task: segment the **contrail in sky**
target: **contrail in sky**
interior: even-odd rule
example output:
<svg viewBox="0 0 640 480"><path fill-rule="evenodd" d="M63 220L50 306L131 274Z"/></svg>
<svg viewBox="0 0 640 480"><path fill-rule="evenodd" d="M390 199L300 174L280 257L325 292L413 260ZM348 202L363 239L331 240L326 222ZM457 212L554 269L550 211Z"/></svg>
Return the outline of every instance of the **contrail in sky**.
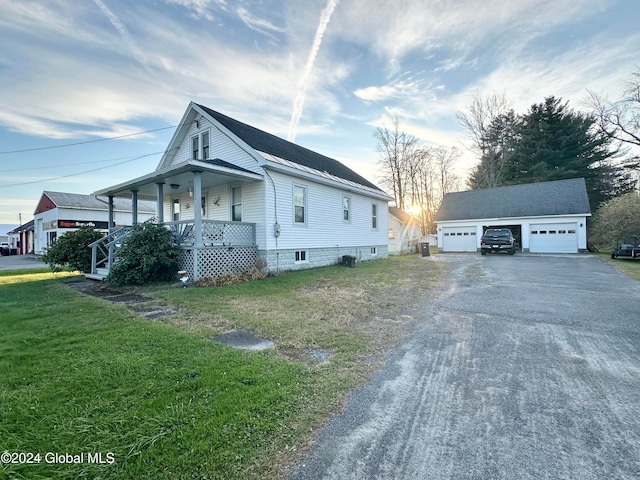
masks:
<svg viewBox="0 0 640 480"><path fill-rule="evenodd" d="M288 140L294 142L298 125L303 111L307 87L307 82L322 42L325 31L330 20L331 16L337 5L339 0L327 0L327 5L322 11L309 56L307 59L300 82L298 93L294 101L293 109L288 132Z"/></svg>
<svg viewBox="0 0 640 480"><path fill-rule="evenodd" d="M127 46L138 62L142 64L145 68L149 68L148 62L141 51L134 42L128 30L125 26L111 10L100 0L94 0L94 2L109 19L114 28L116 29Z"/></svg>

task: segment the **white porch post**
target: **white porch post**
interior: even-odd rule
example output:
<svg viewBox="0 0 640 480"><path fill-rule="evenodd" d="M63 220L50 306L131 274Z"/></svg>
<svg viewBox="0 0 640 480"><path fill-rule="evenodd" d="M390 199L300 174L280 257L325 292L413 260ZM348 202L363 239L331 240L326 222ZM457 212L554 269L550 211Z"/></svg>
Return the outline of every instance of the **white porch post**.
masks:
<svg viewBox="0 0 640 480"><path fill-rule="evenodd" d="M138 190L133 189L132 191L131 189L132 197L132 224L135 225L138 223Z"/></svg>
<svg viewBox="0 0 640 480"><path fill-rule="evenodd" d="M196 281L200 279L200 272L199 263L200 251L203 246L202 223L202 188L201 181L202 171L193 171L194 179L194 217L195 237L194 260L194 280Z"/></svg>
<svg viewBox="0 0 640 480"><path fill-rule="evenodd" d="M194 179L194 211L195 233L195 247L203 247L202 232L202 192L201 179L202 171L193 171Z"/></svg>
<svg viewBox="0 0 640 480"><path fill-rule="evenodd" d="M161 182L156 183L157 187L157 211L158 223L162 224L164 222L163 199L163 184L165 183Z"/></svg>
<svg viewBox="0 0 640 480"><path fill-rule="evenodd" d="M109 195L111 196L108 196L108 233L111 233L114 227L114 196Z"/></svg>

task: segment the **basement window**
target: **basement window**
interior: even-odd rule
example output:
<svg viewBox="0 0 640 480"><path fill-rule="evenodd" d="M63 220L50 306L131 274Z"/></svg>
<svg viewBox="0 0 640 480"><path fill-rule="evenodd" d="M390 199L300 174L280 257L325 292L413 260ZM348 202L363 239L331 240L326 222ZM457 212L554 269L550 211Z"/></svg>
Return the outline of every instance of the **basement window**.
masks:
<svg viewBox="0 0 640 480"><path fill-rule="evenodd" d="M307 251L305 250L298 250L300 251L295 251L295 263L298 264L304 263L308 263L307 256Z"/></svg>

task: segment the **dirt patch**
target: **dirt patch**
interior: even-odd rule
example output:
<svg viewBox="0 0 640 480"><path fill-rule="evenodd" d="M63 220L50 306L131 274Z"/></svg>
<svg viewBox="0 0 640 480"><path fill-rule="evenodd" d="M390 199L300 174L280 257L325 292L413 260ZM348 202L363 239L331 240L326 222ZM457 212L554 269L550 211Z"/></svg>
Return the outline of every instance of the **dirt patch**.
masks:
<svg viewBox="0 0 640 480"><path fill-rule="evenodd" d="M162 305L155 299L137 294L132 294L123 292L107 287L103 284L90 280L83 280L79 281L68 282L67 286L80 293L115 303L122 304L141 316L148 319L153 320L179 314L178 310L174 307Z"/></svg>
<svg viewBox="0 0 640 480"><path fill-rule="evenodd" d="M247 330L240 329L238 330L234 330L211 338L211 340L233 347L245 350L265 350L275 347L275 343L272 341L264 339L253 333Z"/></svg>

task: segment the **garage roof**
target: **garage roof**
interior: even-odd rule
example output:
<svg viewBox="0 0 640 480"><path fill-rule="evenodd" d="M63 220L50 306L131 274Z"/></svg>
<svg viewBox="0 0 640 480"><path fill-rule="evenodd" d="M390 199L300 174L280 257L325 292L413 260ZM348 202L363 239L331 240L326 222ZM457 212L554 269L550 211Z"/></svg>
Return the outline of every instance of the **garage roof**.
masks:
<svg viewBox="0 0 640 480"><path fill-rule="evenodd" d="M435 218L436 221L461 220L493 218L528 217L582 214L587 215L591 214L584 177L564 180L517 185L450 193L445 195L441 206Z"/></svg>

